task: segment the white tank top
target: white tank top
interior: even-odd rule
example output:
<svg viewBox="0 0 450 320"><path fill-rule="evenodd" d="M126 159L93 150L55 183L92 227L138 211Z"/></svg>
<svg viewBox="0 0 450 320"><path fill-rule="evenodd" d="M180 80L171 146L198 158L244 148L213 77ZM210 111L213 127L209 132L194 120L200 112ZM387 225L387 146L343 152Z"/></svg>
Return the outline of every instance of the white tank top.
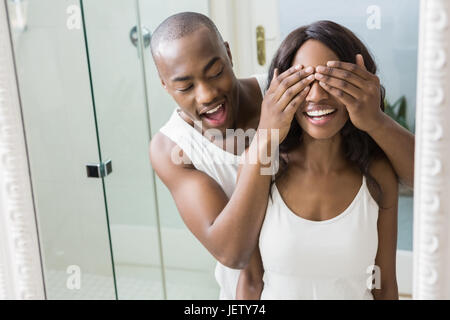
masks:
<svg viewBox="0 0 450 320"><path fill-rule="evenodd" d="M196 169L200 171L204 172L214 179L222 188L227 196L230 198L235 188L240 155L235 155L224 150L215 144L211 142L198 131L181 118L175 109L169 120L160 130L160 131L180 147L189 158ZM235 299L237 283L240 270L228 268L217 261L215 272L215 277L220 287L220 299ZM267 74L262 74L258 75L253 75L256 79L260 87L262 95L264 96L267 82Z"/></svg>
<svg viewBox="0 0 450 320"><path fill-rule="evenodd" d="M361 187L350 205L340 214L334 218L322 221L314 221L302 218L290 210L282 198L275 184L272 188L272 197L269 201L264 222L260 233L259 246L264 269L264 288L261 295L261 299L322 299L374 299L368 287L371 283L371 277L378 246L377 220L378 216L378 206L368 190L364 175Z"/></svg>

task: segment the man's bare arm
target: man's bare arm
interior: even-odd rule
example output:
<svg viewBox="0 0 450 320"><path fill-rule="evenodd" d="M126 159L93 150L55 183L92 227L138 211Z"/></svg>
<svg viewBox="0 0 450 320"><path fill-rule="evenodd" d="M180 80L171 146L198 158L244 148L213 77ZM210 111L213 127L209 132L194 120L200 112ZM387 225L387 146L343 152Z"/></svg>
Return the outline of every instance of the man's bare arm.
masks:
<svg viewBox="0 0 450 320"><path fill-rule="evenodd" d="M247 264L258 242L258 237L263 221L268 199L271 176L261 174L262 164L271 148L272 143L277 145L284 139L289 131L291 123L296 111L306 97L310 84L314 77L307 75L313 73L313 68L308 68L301 70L300 66L295 66L280 74L276 70L270 86L264 97L261 107L261 114L257 132L243 158L247 160L241 164L235 189L229 200L221 187L210 177L206 174L197 170L193 167L175 163L171 161L171 153L176 144L159 132L152 140L150 148L150 157L153 168L172 194L178 209L185 223L197 238L216 259L226 266L241 269ZM271 141L271 134L264 134L263 130L271 131L277 130L280 141Z"/></svg>
<svg viewBox="0 0 450 320"><path fill-rule="evenodd" d="M244 269L240 271L236 292L236 300L260 300L261 296L264 286L263 278L264 274L264 270L260 253L259 247L257 245L248 265Z"/></svg>
<svg viewBox="0 0 450 320"><path fill-rule="evenodd" d="M152 166L165 185L169 188L182 218L189 229L214 257L223 264L230 267L240 269L246 265L257 243L258 236L263 220L266 208L271 176L259 174L261 166L258 162L254 164L244 164L235 190L230 200L216 181L203 172L196 170L193 166L179 165L173 163L170 157L171 151L175 144L159 132L152 140L150 151ZM250 148L249 152L258 151Z"/></svg>
<svg viewBox="0 0 450 320"><path fill-rule="evenodd" d="M370 168L370 172L380 185L382 192L382 196L380 200L377 224L378 236L378 247L375 259L375 265L379 267L374 275L379 276L380 281L376 287L371 290L375 300L380 300L385 299L394 300L398 300L398 286L396 278L396 263L397 241L398 213L398 184L396 175L390 162L386 158L375 160Z"/></svg>
<svg viewBox="0 0 450 320"><path fill-rule="evenodd" d="M391 163L401 183L412 188L414 184L414 157L415 139L414 135L402 127L386 114L382 112L382 117L383 119L380 125L375 129L373 131L367 132L381 148L387 156Z"/></svg>

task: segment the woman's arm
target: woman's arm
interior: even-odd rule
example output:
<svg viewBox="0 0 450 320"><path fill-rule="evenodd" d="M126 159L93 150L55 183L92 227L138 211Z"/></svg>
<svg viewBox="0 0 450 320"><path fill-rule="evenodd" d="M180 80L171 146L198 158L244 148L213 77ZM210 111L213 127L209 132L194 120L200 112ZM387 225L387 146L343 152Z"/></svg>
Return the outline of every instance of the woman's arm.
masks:
<svg viewBox="0 0 450 320"><path fill-rule="evenodd" d="M245 269L241 270L237 286L236 297L237 300L260 300L261 295L263 288L263 277L264 271L260 254L259 247L257 247L253 253L249 263Z"/></svg>
<svg viewBox="0 0 450 320"><path fill-rule="evenodd" d="M381 186L382 192L382 196L379 207L379 213L377 226L378 230L378 248L375 260L375 264L378 268L375 269L375 286L372 293L376 300L398 300L398 288L396 278L396 261L397 239L398 191L398 182L394 171L389 161L385 158L373 163L371 170L373 176Z"/></svg>

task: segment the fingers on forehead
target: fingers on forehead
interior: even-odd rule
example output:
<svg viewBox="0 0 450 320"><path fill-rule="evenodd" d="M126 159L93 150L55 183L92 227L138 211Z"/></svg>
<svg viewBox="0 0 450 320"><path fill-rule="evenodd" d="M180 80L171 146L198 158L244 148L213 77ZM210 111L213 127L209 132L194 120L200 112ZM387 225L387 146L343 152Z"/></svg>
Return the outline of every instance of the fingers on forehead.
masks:
<svg viewBox="0 0 450 320"><path fill-rule="evenodd" d="M359 66L355 64L346 62L338 61L330 61L327 63L327 67L332 69L333 68L341 69L349 71L361 76L365 79L374 76L373 74L368 71L364 70Z"/></svg>
<svg viewBox="0 0 450 320"><path fill-rule="evenodd" d="M281 81L295 73L303 69L305 67L302 65L296 65L291 67L282 73L278 76L278 80Z"/></svg>

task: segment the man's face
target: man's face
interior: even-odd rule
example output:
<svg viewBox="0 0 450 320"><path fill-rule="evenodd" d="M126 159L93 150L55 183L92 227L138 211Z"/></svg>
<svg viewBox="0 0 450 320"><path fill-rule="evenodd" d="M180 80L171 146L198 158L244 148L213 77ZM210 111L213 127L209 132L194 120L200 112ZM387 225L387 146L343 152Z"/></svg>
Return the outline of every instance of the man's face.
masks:
<svg viewBox="0 0 450 320"><path fill-rule="evenodd" d="M155 56L155 61L164 87L175 100L185 114L189 116L193 121L201 121L203 129L216 128L223 132L228 128L232 127L236 116L238 95L238 83L232 69L231 54L227 44L222 43L215 34L206 28L200 28L192 33L174 41L164 41L158 46Z"/></svg>

